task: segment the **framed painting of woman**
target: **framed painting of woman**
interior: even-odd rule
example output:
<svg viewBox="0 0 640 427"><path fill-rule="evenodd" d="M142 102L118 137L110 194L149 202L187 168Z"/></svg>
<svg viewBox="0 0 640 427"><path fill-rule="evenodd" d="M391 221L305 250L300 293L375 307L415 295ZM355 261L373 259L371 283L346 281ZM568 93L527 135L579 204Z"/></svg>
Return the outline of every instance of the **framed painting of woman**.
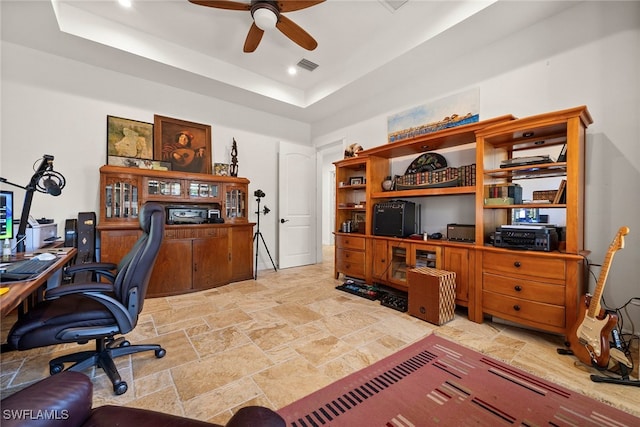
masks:
<svg viewBox="0 0 640 427"><path fill-rule="evenodd" d="M169 162L173 171L177 171L212 174L211 126L158 115L154 115L154 159Z"/></svg>

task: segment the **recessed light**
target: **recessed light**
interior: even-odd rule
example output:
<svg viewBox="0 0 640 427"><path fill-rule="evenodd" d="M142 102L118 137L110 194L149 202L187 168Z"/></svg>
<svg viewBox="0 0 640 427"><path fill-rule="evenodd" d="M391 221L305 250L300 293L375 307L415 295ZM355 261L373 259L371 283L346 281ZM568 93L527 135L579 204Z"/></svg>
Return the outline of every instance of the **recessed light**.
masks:
<svg viewBox="0 0 640 427"><path fill-rule="evenodd" d="M118 3L123 7L130 8L132 5L132 1L130 0L118 0Z"/></svg>
<svg viewBox="0 0 640 427"><path fill-rule="evenodd" d="M295 66L290 66L288 69L289 76L290 75L295 75L297 74L297 70L296 70Z"/></svg>

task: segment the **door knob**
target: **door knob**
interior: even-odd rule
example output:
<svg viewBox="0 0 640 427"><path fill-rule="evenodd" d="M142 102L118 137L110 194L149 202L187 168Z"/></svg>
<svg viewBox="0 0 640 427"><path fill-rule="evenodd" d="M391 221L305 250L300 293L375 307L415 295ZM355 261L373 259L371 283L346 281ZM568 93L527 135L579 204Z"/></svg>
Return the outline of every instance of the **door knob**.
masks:
<svg viewBox="0 0 640 427"><path fill-rule="evenodd" d="M290 221L287 219L281 218L280 223L285 224L283 223Z"/></svg>

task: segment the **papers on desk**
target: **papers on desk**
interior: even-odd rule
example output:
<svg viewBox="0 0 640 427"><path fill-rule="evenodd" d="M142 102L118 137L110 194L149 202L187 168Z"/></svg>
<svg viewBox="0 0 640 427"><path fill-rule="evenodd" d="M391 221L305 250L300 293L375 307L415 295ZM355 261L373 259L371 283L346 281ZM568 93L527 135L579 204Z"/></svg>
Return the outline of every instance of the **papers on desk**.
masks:
<svg viewBox="0 0 640 427"><path fill-rule="evenodd" d="M59 255L65 255L74 249L76 249L73 247L60 247L56 248L43 248L35 252L46 252Z"/></svg>
<svg viewBox="0 0 640 427"><path fill-rule="evenodd" d="M0 290L0 296L6 294L8 291L9 293L10 288L8 287L1 287Z"/></svg>

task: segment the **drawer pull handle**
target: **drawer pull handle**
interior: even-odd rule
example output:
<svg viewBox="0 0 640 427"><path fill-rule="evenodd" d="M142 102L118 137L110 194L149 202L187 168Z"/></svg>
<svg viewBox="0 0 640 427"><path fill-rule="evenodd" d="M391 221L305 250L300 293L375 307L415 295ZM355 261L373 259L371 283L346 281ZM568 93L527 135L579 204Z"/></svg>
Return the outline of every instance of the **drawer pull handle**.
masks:
<svg viewBox="0 0 640 427"><path fill-rule="evenodd" d="M517 285L514 287L515 291L520 292L522 289L523 288L519 285Z"/></svg>
<svg viewBox="0 0 640 427"><path fill-rule="evenodd" d="M518 305L514 305L513 307L515 311L520 311L520 306Z"/></svg>
<svg viewBox="0 0 640 427"><path fill-rule="evenodd" d="M518 268L522 265L521 264L519 261L515 261L514 264L515 267Z"/></svg>

